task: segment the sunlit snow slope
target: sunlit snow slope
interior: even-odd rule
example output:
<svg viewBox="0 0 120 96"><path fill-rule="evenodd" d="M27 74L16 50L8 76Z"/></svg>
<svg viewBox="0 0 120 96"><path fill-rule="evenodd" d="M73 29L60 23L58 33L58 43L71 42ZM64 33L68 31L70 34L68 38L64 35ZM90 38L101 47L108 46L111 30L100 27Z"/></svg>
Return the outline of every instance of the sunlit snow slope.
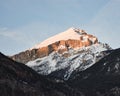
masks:
<svg viewBox="0 0 120 96"><path fill-rule="evenodd" d="M88 40L89 38L93 44L94 43L95 43L97 39L96 37L89 35L83 30L82 30L75 28L69 28L69 29L54 36L47 39L39 44L36 45L32 48L30 49L34 49L35 48L36 49L47 46L53 43L63 40L71 40L69 39L74 40L81 40L81 42L84 42Z"/></svg>

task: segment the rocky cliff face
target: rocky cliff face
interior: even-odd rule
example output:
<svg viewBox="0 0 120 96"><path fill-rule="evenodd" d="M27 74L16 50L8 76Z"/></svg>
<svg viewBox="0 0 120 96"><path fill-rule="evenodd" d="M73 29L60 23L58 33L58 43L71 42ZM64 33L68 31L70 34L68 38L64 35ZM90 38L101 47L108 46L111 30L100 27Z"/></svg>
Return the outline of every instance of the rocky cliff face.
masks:
<svg viewBox="0 0 120 96"><path fill-rule="evenodd" d="M34 59L41 58L47 56L51 53L54 52L58 52L60 54L65 53L63 52L67 51L72 48L73 49L79 49L79 48L91 46L91 45L96 44L98 43L98 39L95 36L88 34L84 31L79 29L71 28L66 31L53 37L46 40L32 48L31 49L24 52L22 52L11 57L14 60L19 62L26 63L29 61L36 60ZM61 37L62 34L62 39Z"/></svg>

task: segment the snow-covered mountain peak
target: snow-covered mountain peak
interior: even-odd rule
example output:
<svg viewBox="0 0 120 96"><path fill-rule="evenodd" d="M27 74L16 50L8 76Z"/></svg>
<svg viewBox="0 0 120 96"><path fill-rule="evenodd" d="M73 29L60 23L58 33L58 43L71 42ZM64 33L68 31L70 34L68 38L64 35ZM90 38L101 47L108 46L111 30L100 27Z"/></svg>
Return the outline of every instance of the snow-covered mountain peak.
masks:
<svg viewBox="0 0 120 96"><path fill-rule="evenodd" d="M95 36L88 34L83 30L75 28L69 28L69 29L56 35L51 37L47 39L41 43L35 46L30 50L26 50L25 52L22 52L13 56L12 57L13 60L24 63L29 66L31 67L39 73L43 75L48 75L52 74L53 76L67 80L71 75L71 74L77 70L77 71L81 71L85 70L94 64L102 58L108 54L101 51L110 50L110 47L106 44L99 43L98 40Z"/></svg>
<svg viewBox="0 0 120 96"><path fill-rule="evenodd" d="M49 45L62 40L78 40L82 42L84 42L88 40L88 39L94 43L97 39L96 37L86 33L84 30L78 29L73 27L71 28L70 28L67 30L56 35L49 38L38 44L31 48L32 49L36 49L48 46Z"/></svg>

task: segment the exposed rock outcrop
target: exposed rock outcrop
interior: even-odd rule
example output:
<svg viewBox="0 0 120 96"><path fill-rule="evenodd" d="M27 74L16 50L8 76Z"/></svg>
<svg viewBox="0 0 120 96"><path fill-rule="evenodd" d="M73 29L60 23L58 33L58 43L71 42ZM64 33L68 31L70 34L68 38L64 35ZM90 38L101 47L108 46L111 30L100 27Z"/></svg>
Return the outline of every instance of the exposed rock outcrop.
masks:
<svg viewBox="0 0 120 96"><path fill-rule="evenodd" d="M85 47L90 46L94 44L97 44L98 43L98 39L95 36L88 34L83 30L72 28L70 28L70 29L53 37L46 40L32 48L31 49L24 52L22 52L11 57L14 60L19 62L26 63L29 61L36 60L34 59L41 58L47 56L54 51L60 53L60 54L64 53L64 52L69 50L70 48L74 49L78 49L82 47ZM68 35L69 36L64 36L64 35ZM65 37L60 37L63 36ZM67 38L69 39L66 39ZM61 40L62 39L64 40Z"/></svg>

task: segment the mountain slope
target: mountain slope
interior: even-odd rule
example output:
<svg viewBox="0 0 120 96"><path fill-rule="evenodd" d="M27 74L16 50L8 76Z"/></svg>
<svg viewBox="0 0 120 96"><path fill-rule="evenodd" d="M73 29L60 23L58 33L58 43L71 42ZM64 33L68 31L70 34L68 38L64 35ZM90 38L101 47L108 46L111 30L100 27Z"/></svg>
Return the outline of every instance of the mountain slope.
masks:
<svg viewBox="0 0 120 96"><path fill-rule="evenodd" d="M87 95L85 96L119 96L120 94L120 81L119 83L120 79L120 49L115 49L117 50L112 51L112 53L105 57L95 64L86 70L82 72L80 72L76 74L74 74L74 76L68 80L69 83L68 84L74 88L76 88L80 90L84 93Z"/></svg>
<svg viewBox="0 0 120 96"><path fill-rule="evenodd" d="M1 96L79 96L82 93L75 91L66 85L64 82L62 83L53 82L43 76L42 76L38 74L34 71L25 65L20 63L15 62L7 57L0 53L0 92ZM78 93L79 95L77 95Z"/></svg>
<svg viewBox="0 0 120 96"><path fill-rule="evenodd" d="M60 54L56 52L51 53L49 56L43 58L39 58L33 61L27 62L29 63L25 64L29 66L39 73L45 75L49 75L51 78L51 76L56 78L61 79L67 80L76 69L78 69L78 71L82 71L88 68L94 64L94 63L98 61L106 55L110 53L100 52L106 50L106 47L102 47L104 46L101 44L95 44L97 45L93 45L89 47L85 47L82 49L76 50L72 49L64 53L65 54ZM68 55L70 56L67 56Z"/></svg>

